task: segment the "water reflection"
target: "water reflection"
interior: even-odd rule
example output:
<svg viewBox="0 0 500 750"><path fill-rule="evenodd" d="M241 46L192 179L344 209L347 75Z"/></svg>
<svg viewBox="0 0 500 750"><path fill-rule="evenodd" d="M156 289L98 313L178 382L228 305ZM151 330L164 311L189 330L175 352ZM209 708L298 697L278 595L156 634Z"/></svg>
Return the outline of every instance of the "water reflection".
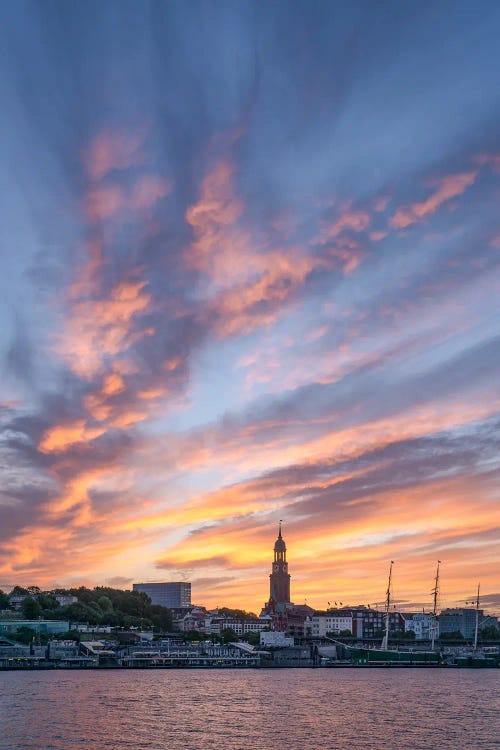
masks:
<svg viewBox="0 0 500 750"><path fill-rule="evenodd" d="M499 726L498 671L450 670L346 670L228 670L220 671L186 670L0 673L0 749L67 750L78 748L92 750L133 748L137 750L207 750L212 748L234 750L389 750L403 748L407 750L492 750L498 747Z"/></svg>

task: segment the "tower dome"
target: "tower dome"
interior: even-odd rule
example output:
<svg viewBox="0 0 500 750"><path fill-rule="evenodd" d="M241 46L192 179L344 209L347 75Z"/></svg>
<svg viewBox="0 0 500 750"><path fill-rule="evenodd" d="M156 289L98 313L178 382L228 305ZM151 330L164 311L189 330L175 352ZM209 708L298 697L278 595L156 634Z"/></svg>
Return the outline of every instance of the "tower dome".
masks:
<svg viewBox="0 0 500 750"><path fill-rule="evenodd" d="M286 551L286 547L285 543L283 539L280 535L277 539L274 546L274 551L277 552L284 552Z"/></svg>
<svg viewBox="0 0 500 750"><path fill-rule="evenodd" d="M284 540L283 541L281 530L282 532L282 522L280 519L279 524L279 530L278 537L275 543L274 547L274 551L277 552L285 553L286 551L286 546Z"/></svg>

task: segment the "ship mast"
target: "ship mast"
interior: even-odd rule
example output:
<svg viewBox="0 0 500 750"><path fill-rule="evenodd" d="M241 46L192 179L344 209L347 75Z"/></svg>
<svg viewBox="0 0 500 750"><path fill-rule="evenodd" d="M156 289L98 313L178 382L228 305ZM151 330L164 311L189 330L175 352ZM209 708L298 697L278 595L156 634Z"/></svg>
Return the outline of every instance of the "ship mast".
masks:
<svg viewBox="0 0 500 750"><path fill-rule="evenodd" d="M433 602L432 623L431 628L432 632L431 639L431 650L434 651L435 640L437 633L437 606L439 590L439 570L441 561L438 560L435 578L435 585L431 593L433 594Z"/></svg>
<svg viewBox="0 0 500 750"><path fill-rule="evenodd" d="M390 565L388 581L388 585L386 593L385 612L385 633L382 641L381 650L388 650L389 629L390 611L391 584L392 574L392 570L393 562L391 559Z"/></svg>
<svg viewBox="0 0 500 750"><path fill-rule="evenodd" d="M479 616L480 589L480 583L478 583L476 603L476 611L475 624L474 647L474 652L476 651L477 647L478 636Z"/></svg>

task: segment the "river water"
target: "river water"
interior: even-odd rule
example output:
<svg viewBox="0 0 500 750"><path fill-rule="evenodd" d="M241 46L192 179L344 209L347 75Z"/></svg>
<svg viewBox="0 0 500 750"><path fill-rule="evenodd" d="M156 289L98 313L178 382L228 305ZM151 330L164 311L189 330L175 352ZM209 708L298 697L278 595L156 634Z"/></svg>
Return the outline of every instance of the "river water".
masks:
<svg viewBox="0 0 500 750"><path fill-rule="evenodd" d="M500 670L368 669L178 670L0 672L0 750L72 750L77 749L94 750L212 750L434 750L497 750L500 746Z"/></svg>

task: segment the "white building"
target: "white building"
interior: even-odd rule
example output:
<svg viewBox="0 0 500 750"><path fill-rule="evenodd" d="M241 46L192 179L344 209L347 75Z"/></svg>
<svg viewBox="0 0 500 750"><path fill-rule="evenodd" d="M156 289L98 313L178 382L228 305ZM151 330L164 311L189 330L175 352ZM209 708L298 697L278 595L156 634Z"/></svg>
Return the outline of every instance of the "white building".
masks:
<svg viewBox="0 0 500 750"><path fill-rule="evenodd" d="M223 630L230 629L234 631L236 635L240 637L252 632L260 632L269 627L269 618L250 618L252 619L218 616L213 617L209 617L206 622L205 631L210 634L215 634L220 635Z"/></svg>
<svg viewBox="0 0 500 750"><path fill-rule="evenodd" d="M432 633L433 615L425 613L416 613L414 614L403 614L404 622L404 629L405 633L411 631L415 632L415 640L430 640L432 637ZM436 622L435 638L439 636L439 623Z"/></svg>
<svg viewBox="0 0 500 750"><path fill-rule="evenodd" d="M311 635L314 637L323 637L329 634L333 634L337 635L344 631L349 631L352 633L353 622L352 621L352 615L344 614L335 614L329 613L325 615L313 615L311 618Z"/></svg>

